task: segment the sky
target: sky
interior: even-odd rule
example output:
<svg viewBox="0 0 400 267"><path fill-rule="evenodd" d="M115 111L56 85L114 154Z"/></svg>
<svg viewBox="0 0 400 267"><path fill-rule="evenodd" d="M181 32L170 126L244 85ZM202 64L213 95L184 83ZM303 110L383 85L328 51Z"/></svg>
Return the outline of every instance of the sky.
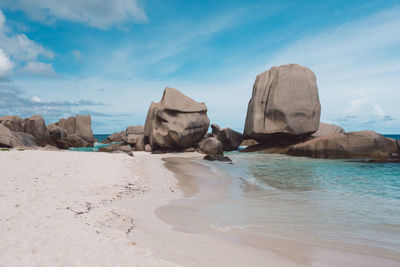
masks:
<svg viewBox="0 0 400 267"><path fill-rule="evenodd" d="M122 0L0 0L0 115L17 115L24 117L39 114L49 123L76 114L92 114L92 129L98 134L120 131L131 125L144 124L150 101L159 102L165 87L174 87L195 100L207 104L209 117L212 123L242 131L254 80L258 74L274 66L295 63L306 66L316 73L322 110L321 121L340 125L347 131L370 129L385 134L400 133L400 4L399 0L373 1L364 0L308 1L231 1Z"/></svg>

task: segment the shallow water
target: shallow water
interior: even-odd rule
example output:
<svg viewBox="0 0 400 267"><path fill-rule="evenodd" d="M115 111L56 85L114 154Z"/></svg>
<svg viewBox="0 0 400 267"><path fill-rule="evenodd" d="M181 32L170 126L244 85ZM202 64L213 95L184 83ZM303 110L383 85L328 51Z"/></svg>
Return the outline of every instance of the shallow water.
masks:
<svg viewBox="0 0 400 267"><path fill-rule="evenodd" d="M234 164L230 164L198 160L197 162L212 168L218 173L224 173L229 175L209 175L198 178L199 193L191 197L175 201L158 212L167 221L174 225L176 230L222 234L227 238L238 241L243 235L259 239L272 237L350 250L400 260L400 164L354 162L339 160L325 160L253 153L241 153L233 152L226 154L232 159ZM214 184L210 184L209 179L214 179ZM179 220L173 220L172 216L177 216ZM211 195L206 191L214 191Z"/></svg>

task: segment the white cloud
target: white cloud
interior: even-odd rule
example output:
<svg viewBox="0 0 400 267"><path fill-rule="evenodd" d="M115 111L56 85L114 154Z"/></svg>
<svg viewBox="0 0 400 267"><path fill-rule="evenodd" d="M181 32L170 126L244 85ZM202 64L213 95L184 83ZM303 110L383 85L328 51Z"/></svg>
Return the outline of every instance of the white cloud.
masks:
<svg viewBox="0 0 400 267"><path fill-rule="evenodd" d="M2 49L0 47L0 77L3 77L8 75L11 73L14 66L13 62L11 62L10 58L6 55ZM1 20L1 16L0 18Z"/></svg>
<svg viewBox="0 0 400 267"><path fill-rule="evenodd" d="M38 0L34 1L30 0L4 0L0 2L0 7L6 7L15 10L21 10L28 14L32 19L46 23L57 20L66 20L86 24L92 27L104 29L130 21L143 22L147 21L146 15L142 8L139 5L138 0L81 0L77 1L61 0Z"/></svg>
<svg viewBox="0 0 400 267"><path fill-rule="evenodd" d="M77 60L81 60L82 56L81 52L78 50L72 50L72 53L75 59Z"/></svg>
<svg viewBox="0 0 400 267"><path fill-rule="evenodd" d="M8 75L14 66L19 67L25 63L25 67L23 67L23 72L34 74L39 74L50 75L55 73L50 63L41 62L41 60L50 60L54 58L54 53L37 42L31 40L24 34L20 33L16 33L6 25L6 18L0 9L0 48L1 52L0 59L1 68L0 72Z"/></svg>
<svg viewBox="0 0 400 267"><path fill-rule="evenodd" d="M37 96L33 96L32 99L33 102L37 103L41 103L42 102L41 98Z"/></svg>
<svg viewBox="0 0 400 267"><path fill-rule="evenodd" d="M34 75L53 76L55 73L51 63L35 62L29 62L22 68L21 72L27 74Z"/></svg>

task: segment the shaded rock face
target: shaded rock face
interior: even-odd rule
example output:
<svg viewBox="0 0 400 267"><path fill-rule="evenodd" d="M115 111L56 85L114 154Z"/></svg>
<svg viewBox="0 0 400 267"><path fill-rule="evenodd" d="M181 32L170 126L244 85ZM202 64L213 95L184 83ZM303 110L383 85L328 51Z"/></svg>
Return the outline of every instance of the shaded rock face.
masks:
<svg viewBox="0 0 400 267"><path fill-rule="evenodd" d="M2 124L0 124L0 147L6 147L10 148L17 147L24 147L35 146L39 145L36 142L35 138L31 135L26 133L16 132L11 131L10 129Z"/></svg>
<svg viewBox="0 0 400 267"><path fill-rule="evenodd" d="M331 124L328 124L320 122L318 130L313 134L312 133L312 137L317 137L328 136L345 132L343 128L339 126Z"/></svg>
<svg viewBox="0 0 400 267"><path fill-rule="evenodd" d="M123 142L123 139L122 139L126 134L126 132L124 131L120 131L122 132L117 132L107 137L107 141L108 140L112 142Z"/></svg>
<svg viewBox="0 0 400 267"><path fill-rule="evenodd" d="M203 103L199 103L181 93L175 89L166 87L163 96L159 103L152 102L148 112L144 129L144 135L149 141L153 149L163 148L170 149L179 149L191 147L202 139L209 127L209 120L207 116L207 106Z"/></svg>
<svg viewBox="0 0 400 267"><path fill-rule="evenodd" d="M225 129L220 128L217 124L212 124L211 126L212 130L212 134L223 144L223 150L226 151L230 151L237 150L243 140L243 135L240 133L233 130L229 128L223 128Z"/></svg>
<svg viewBox="0 0 400 267"><path fill-rule="evenodd" d="M317 131L319 127L320 115L321 109L315 75L310 69L296 64L290 64L272 68L258 75L254 83L252 96L249 102L244 131L244 139L254 139L261 143L266 144L271 143L281 145L289 144L296 141L307 137Z"/></svg>
<svg viewBox="0 0 400 267"><path fill-rule="evenodd" d="M199 143L199 152L215 156L222 156L223 154L223 144L217 139L213 137L211 137L204 140Z"/></svg>
<svg viewBox="0 0 400 267"><path fill-rule="evenodd" d="M24 128L24 132L32 135L40 146L44 146L48 144L54 144L54 142L51 138L43 118L39 115L36 115L25 119Z"/></svg>
<svg viewBox="0 0 400 267"><path fill-rule="evenodd" d="M288 151L287 154L295 156L302 156L318 158L371 158L375 159L384 158L390 158L397 154L398 154L398 148L395 140L383 136L373 131L363 131L359 132L340 133L333 135L315 138L305 142L291 146Z"/></svg>

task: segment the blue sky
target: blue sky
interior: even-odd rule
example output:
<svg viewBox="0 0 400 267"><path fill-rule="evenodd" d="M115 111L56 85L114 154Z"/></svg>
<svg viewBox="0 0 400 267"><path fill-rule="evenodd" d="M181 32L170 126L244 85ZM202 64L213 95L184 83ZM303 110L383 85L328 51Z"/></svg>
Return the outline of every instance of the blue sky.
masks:
<svg viewBox="0 0 400 267"><path fill-rule="evenodd" d="M400 111L398 107L400 87L400 5L398 1L183 1L91 0L69 1L65 0L0 0L0 115L15 114L24 117L42 113L47 123L78 113L92 114L94 133L108 133L124 129L128 125L143 124L151 101L159 101L165 86L175 87L196 100L207 104L211 121L241 131L244 125L247 107L256 75L275 65L297 63L311 68L317 76L322 110L322 121L339 124L348 131L370 129L383 133L400 133Z"/></svg>

